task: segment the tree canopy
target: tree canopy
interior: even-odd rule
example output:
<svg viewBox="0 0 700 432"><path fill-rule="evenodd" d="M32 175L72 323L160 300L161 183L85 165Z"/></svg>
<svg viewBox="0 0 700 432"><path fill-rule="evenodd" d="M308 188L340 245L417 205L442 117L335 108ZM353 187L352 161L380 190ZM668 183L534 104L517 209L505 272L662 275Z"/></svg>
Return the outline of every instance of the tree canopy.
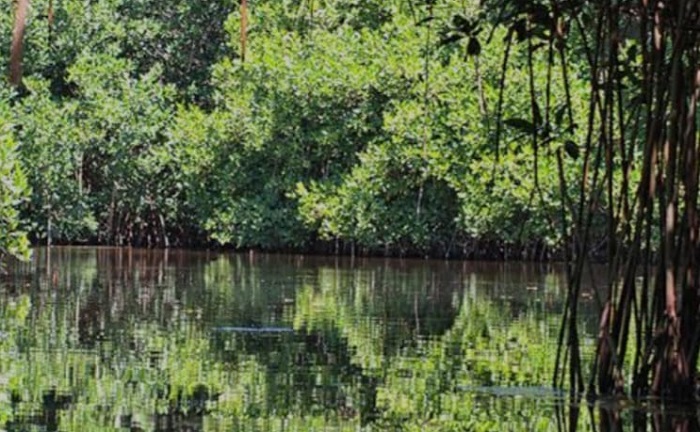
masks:
<svg viewBox="0 0 700 432"><path fill-rule="evenodd" d="M68 0L53 4L36 0L30 9L24 40L23 85L17 97L6 97L2 103L13 107L14 137L33 194L21 210L33 241L146 245L216 245L250 248L450 257L545 258L562 250L561 230L552 223L558 213L556 157L534 153L521 129L500 126L495 114L513 118L505 125L515 125L529 105L528 95L511 86L500 92L504 30L498 29L490 44L477 42L485 33L461 41L453 36L482 13L475 2L438 2L434 6L403 1L249 1L245 63L241 51L241 9L226 1L204 2L181 1L164 8L160 1L106 0L89 4ZM578 102L571 109L583 123L585 81L576 75L568 87ZM521 66L528 64L526 46L512 46L511 58ZM530 171L535 157L541 174L537 196ZM12 21L9 12L0 25L9 47ZM525 67L510 73L509 82L526 82ZM539 55L532 67L545 73L547 60ZM580 161L566 158L567 177ZM565 87L555 84L551 90L560 96Z"/></svg>

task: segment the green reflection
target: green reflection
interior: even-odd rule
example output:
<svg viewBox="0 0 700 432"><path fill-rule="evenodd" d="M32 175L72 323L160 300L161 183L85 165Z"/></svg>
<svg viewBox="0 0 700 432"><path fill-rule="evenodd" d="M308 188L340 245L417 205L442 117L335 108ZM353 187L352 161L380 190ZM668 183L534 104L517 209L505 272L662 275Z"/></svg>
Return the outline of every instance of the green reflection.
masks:
<svg viewBox="0 0 700 432"><path fill-rule="evenodd" d="M630 412L615 416L619 409L582 410L574 416L562 395L545 387L551 377L561 298L561 275L555 270L519 265L443 263L416 261L359 260L178 251L150 251L127 249L55 248L50 253L38 249L32 263L18 267L1 283L4 294L0 309L0 428L7 430L212 430L510 430L517 431L590 430L620 421L633 424Z"/></svg>

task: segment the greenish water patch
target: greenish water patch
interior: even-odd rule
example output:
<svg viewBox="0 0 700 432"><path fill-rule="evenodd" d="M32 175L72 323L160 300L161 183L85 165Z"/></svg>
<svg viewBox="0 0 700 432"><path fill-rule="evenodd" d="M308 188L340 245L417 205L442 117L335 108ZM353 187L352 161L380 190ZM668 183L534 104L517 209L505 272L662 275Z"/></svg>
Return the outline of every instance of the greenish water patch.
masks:
<svg viewBox="0 0 700 432"><path fill-rule="evenodd" d="M650 403L572 401L550 386L565 279L558 268L529 265L329 258L101 248L36 249L32 263L16 267L3 280L0 307L0 430L116 431L421 430L511 431L616 430L697 430L693 410L673 410ZM585 346L592 350L594 325L592 300L583 303Z"/></svg>

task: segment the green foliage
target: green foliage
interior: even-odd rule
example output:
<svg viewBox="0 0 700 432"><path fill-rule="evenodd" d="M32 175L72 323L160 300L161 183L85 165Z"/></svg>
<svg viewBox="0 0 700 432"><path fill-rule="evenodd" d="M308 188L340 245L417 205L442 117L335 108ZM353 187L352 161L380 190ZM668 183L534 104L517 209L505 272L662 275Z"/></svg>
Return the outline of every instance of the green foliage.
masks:
<svg viewBox="0 0 700 432"><path fill-rule="evenodd" d="M386 98L378 94L372 86L381 64L361 66L362 40L353 32L346 30L338 35L320 33L311 40L288 34L277 34L265 41L265 45L250 53L248 63L223 62L216 70L219 103L216 110L207 114L196 108L182 110L171 133L173 153L183 168L188 184L196 185L192 206L202 213L203 226L215 239L241 247L251 246L270 247L301 246L310 234L297 218L297 205L290 193L301 180L334 178L351 167L356 155L381 123L379 113Z"/></svg>
<svg viewBox="0 0 700 432"><path fill-rule="evenodd" d="M154 245L217 244L240 248L301 249L335 246L336 250L439 256L507 256L503 248L509 245L531 257L536 250L554 251L562 245L556 154L560 147L566 152L565 176L572 184L581 161L575 158L582 132L562 127L563 108L547 131L533 131L526 85L527 46L515 44L504 99L503 124L499 127L496 116L505 33L497 29L490 44L480 44L479 6L474 2L438 2L437 7L400 1L257 1L250 4L248 47L245 64L239 59L240 10L228 2L132 0L64 1L56 3L51 27L42 12L49 6L46 0L35 2L27 33L25 88L14 115L14 139L22 144L19 155L33 191L29 203L22 207L34 240ZM580 77L572 77L573 114L578 118L586 114ZM533 61L537 76L547 77L546 60L539 52ZM563 87L551 86L552 103L561 107ZM11 21L5 16L0 22L0 36L9 34ZM542 136L537 153L532 150L530 131Z"/></svg>
<svg viewBox="0 0 700 432"><path fill-rule="evenodd" d="M173 206L177 189L166 172L169 168L155 155L164 143L164 130L172 115L172 88L156 84L160 74L158 68L136 79L129 78L133 68L130 62L107 55L84 55L67 71L77 95L66 102L57 102L51 98L45 81L27 80L28 96L23 99L17 121L24 126L17 136L26 143L22 155L34 188L30 210L34 217L36 236L77 241L95 239L99 241L120 244L163 244L167 235L165 221L178 216Z"/></svg>
<svg viewBox="0 0 700 432"><path fill-rule="evenodd" d="M210 67L217 61L224 57L230 50L226 43L227 37L224 25L227 17L237 7L237 2L226 0L181 0L164 2L160 0L121 0L117 7L118 14L127 17L124 23L125 38L121 42L121 56L129 59L136 64L135 72L140 74L149 73L157 64L162 67L161 79L176 86L184 99L206 105L212 89L209 79Z"/></svg>
<svg viewBox="0 0 700 432"><path fill-rule="evenodd" d="M227 16L234 8L234 4L228 1L182 0L165 2L157 0L103 0L85 3L79 0L53 1L53 22L48 21L49 0L37 0L32 2L25 40L24 66L25 75L41 77L49 81L51 92L58 96L72 96L73 85L67 71L81 55L108 54L129 59L134 65L133 74L147 74L157 65L161 65L163 81L176 86L183 98L205 103L211 90L208 83L210 67L228 51L224 26ZM10 7L0 17L0 43L9 48L13 13ZM5 53L0 59L0 65L6 70L8 58Z"/></svg>
<svg viewBox="0 0 700 432"><path fill-rule="evenodd" d="M9 114L10 108L7 102L8 93L0 88L0 140L0 265L2 265L2 260L9 256L17 258L27 258L29 254L28 243L24 233L21 228L18 208L25 198L28 192L27 180L20 167L17 146L12 136L13 125Z"/></svg>
<svg viewBox="0 0 700 432"><path fill-rule="evenodd" d="M82 176L79 169L82 159L79 137L85 132L76 127L78 104L72 103L61 104L51 100L47 82L29 78L24 81L29 94L15 112L16 122L23 126L17 133L17 138L24 143L21 156L30 183L33 187L31 198L25 209L31 216L32 224L32 234L35 239L48 238L50 230L52 238L68 238L79 240L96 231L96 223L89 210L89 198L82 185Z"/></svg>

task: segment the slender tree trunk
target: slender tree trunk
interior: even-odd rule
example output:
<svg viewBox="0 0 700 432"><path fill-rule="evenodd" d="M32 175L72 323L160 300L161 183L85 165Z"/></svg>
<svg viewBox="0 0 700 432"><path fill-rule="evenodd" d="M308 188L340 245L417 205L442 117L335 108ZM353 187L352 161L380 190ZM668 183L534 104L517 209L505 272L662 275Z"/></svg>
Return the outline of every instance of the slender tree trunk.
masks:
<svg viewBox="0 0 700 432"><path fill-rule="evenodd" d="M625 392L630 357L632 353L632 391L635 396L651 394L669 398L688 400L696 396L695 388L700 346L700 217L698 210L700 190L700 144L698 140L698 105L700 98L700 29L697 25L700 0L642 0L626 2L616 0L588 1L585 8L554 0L550 1L548 13L555 18L548 24L532 21L545 34L549 29L549 44L528 40L529 61L536 46L549 46L549 68L561 66L571 133L575 130L567 76L566 45L568 24L576 24L588 63L591 89L581 177L576 181L580 192L578 203L569 201L560 148L557 154L562 198L562 237L567 248L569 290L559 338L554 385L564 385L563 369L568 368L570 389L575 395L583 390L576 321L583 268L590 258L594 217L605 217L609 267L607 298L601 299L599 335L588 389L593 393L611 394ZM544 116L538 116L537 94L533 89L534 70L529 66L533 123L532 140L536 157L542 137L539 122L549 127L551 106L550 100L551 70L547 71ZM506 42L497 114L496 155L498 159L502 94L512 35L533 38L536 32L518 32L518 22L511 23ZM513 0L521 16L535 16L542 7L542 2ZM628 49L627 41L635 38L642 55ZM638 185L633 189L632 172L639 168ZM558 66L554 62L553 47L558 49L561 59ZM631 59L639 60L639 65L628 70ZM635 353L629 352L633 341ZM571 226L566 225L570 214Z"/></svg>
<svg viewBox="0 0 700 432"><path fill-rule="evenodd" d="M10 62L9 81L11 85L16 87L20 85L22 80L22 67L23 45L23 40L25 31L26 21L29 5L29 0L17 0L15 8L14 24L13 28L10 57Z"/></svg>

